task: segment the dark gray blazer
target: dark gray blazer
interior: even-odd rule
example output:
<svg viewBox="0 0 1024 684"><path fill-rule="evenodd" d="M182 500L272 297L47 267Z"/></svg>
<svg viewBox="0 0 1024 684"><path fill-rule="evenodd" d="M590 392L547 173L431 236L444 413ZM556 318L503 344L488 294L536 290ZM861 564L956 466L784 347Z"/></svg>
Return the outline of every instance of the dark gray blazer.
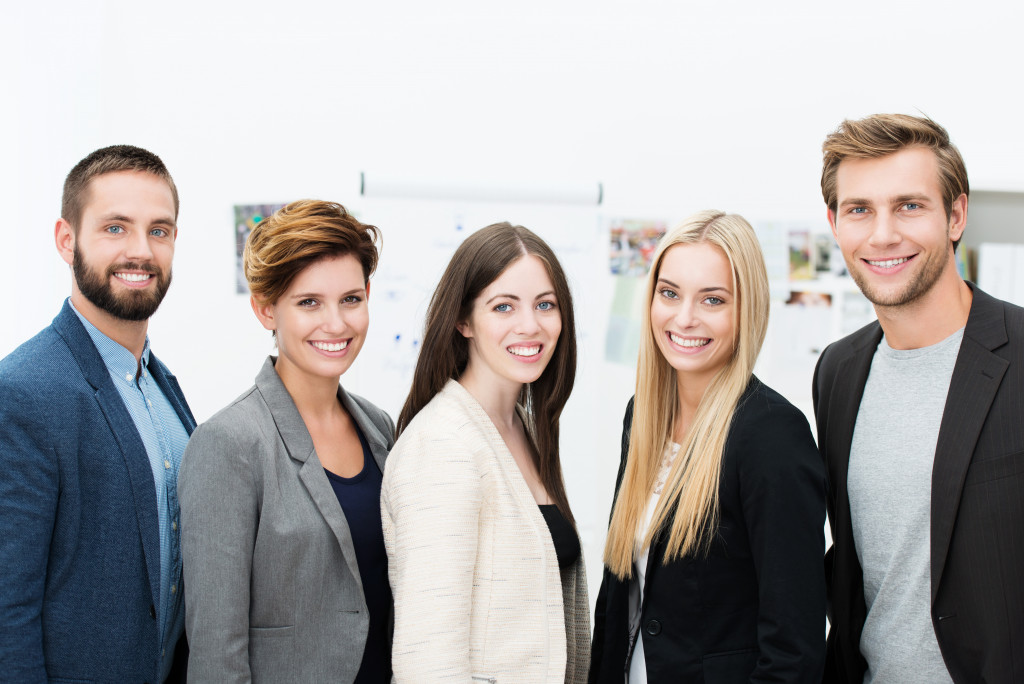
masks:
<svg viewBox="0 0 1024 684"><path fill-rule="evenodd" d="M190 646L189 682L352 682L360 666L369 620L349 526L313 447L312 439L291 398L275 370L271 356L257 375L255 386L198 428L187 446L179 476L187 633ZM393 442L393 423L384 411L339 387L339 398L364 434L381 470Z"/></svg>
<svg viewBox="0 0 1024 684"><path fill-rule="evenodd" d="M940 426L932 474L930 547L932 624L946 665L954 682L1012 683L1024 681L1024 493L1024 309L996 299L972 286L974 294ZM834 542L826 557L830 621L825 682L861 683L867 665L858 648L866 615L862 573L854 543L847 490L847 477L852 436L870 366L883 332L876 322L827 347L818 362L813 389L819 448L826 464L829 484L827 507Z"/></svg>

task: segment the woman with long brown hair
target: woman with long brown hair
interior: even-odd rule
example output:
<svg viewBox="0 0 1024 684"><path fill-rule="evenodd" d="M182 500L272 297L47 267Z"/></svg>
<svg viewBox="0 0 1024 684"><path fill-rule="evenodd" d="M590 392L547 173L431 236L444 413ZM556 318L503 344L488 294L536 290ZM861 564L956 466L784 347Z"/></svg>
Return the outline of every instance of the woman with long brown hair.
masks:
<svg viewBox="0 0 1024 684"><path fill-rule="evenodd" d="M551 249L528 229L504 223L489 226L468 237L455 253L431 300L412 388L398 421L399 437L390 455L382 492L382 514L395 607L393 666L396 681L420 684L438 681L529 682L585 682L589 651L589 609L581 547L566 496L559 460L559 416L573 386L576 358L573 304L565 276Z"/></svg>
<svg viewBox="0 0 1024 684"><path fill-rule="evenodd" d="M820 682L824 656L825 596L823 557L825 473L804 415L752 374L768 326L769 288L763 257L753 230L740 216L702 211L663 237L655 254L647 285L635 395L627 406L623 432L622 459L604 557L606 568L597 603L590 681L611 684L679 681L735 683L757 681Z"/></svg>

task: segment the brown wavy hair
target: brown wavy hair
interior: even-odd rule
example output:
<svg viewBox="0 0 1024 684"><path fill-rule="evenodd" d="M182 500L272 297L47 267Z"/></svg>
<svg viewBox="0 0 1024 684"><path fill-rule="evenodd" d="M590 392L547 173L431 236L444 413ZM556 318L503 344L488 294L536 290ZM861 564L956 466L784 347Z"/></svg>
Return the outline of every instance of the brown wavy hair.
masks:
<svg viewBox="0 0 1024 684"><path fill-rule="evenodd" d="M469 342L457 329L458 324L469 319L475 299L512 264L524 256L533 255L543 263L552 282L561 317L561 332L552 358L539 378L524 386L519 400L526 410L529 420L526 428L535 448L534 459L542 483L564 516L572 522L559 459L559 418L574 384L577 354L572 297L565 274L554 253L544 241L528 229L505 222L490 225L470 235L455 252L432 297L427 311L423 341L417 362L411 389L398 419L397 434L401 434L417 414L452 379L456 379L465 371L469 358Z"/></svg>
<svg viewBox="0 0 1024 684"><path fill-rule="evenodd" d="M361 263L365 281L369 280L378 263L379 230L374 226L360 223L339 203L307 199L290 203L256 225L248 237L243 254L244 273L253 296L264 303L273 304L285 293L297 275L308 266L323 259L351 254Z"/></svg>

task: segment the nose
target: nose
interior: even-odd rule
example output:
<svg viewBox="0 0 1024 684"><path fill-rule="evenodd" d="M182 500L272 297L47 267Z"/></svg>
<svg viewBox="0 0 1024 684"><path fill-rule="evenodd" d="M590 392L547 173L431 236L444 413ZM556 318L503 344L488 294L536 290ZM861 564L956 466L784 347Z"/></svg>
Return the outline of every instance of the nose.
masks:
<svg viewBox="0 0 1024 684"><path fill-rule="evenodd" d="M520 311L516 321L516 332L523 335L532 335L537 333L540 329L538 317L538 312L531 308L527 307Z"/></svg>
<svg viewBox="0 0 1024 684"><path fill-rule="evenodd" d="M901 236L896 225L896 218L887 213L880 212L873 223L871 232L868 238L869 245L874 248L883 248L891 246L901 241Z"/></svg>
<svg viewBox="0 0 1024 684"><path fill-rule="evenodd" d="M131 230L127 239L125 255L128 260L144 262L151 261L153 257L153 252L150 244L148 231L144 230Z"/></svg>
<svg viewBox="0 0 1024 684"><path fill-rule="evenodd" d="M687 300L683 300L679 304L675 313L675 321L676 325L683 329L691 327L696 324L696 309L693 303Z"/></svg>
<svg viewBox="0 0 1024 684"><path fill-rule="evenodd" d="M345 319L345 314L340 306L328 306L324 308L324 314L321 326L326 333L339 336L346 330L347 326Z"/></svg>

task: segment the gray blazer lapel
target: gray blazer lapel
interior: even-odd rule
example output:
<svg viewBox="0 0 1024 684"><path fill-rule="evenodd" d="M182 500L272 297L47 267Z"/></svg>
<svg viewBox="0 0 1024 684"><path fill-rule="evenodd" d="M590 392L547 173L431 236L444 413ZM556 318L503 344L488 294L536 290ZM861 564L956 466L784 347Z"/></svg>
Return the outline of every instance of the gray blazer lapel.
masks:
<svg viewBox="0 0 1024 684"><path fill-rule="evenodd" d="M279 434L291 458L300 463L299 477L319 511L337 539L347 565L356 583L362 592L361 580L351 532L337 498L334 493L314 449L312 439L290 395L274 369L274 357L269 357L256 378L256 385L271 411Z"/></svg>
<svg viewBox="0 0 1024 684"><path fill-rule="evenodd" d="M374 459L381 471L383 472L386 459L390 449L389 445L394 441L383 433L380 427L376 425L353 397L345 391L343 387L339 385L338 396L342 403L362 432L367 441Z"/></svg>
<svg viewBox="0 0 1024 684"><path fill-rule="evenodd" d="M933 601L940 584L967 471L970 465L978 438L1009 363L991 351L1008 342L1003 309L1000 303L974 287L974 296L961 347L955 364L940 428L933 467L931 507L931 587Z"/></svg>
<svg viewBox="0 0 1024 684"><path fill-rule="evenodd" d="M61 335L74 357L85 379L94 390L98 408L104 416L119 450L129 475L137 520L151 591L155 601L160 597L160 568L159 523L154 479L144 443L117 389L113 384L109 372L92 340L68 302L64 306L53 323L55 330Z"/></svg>

